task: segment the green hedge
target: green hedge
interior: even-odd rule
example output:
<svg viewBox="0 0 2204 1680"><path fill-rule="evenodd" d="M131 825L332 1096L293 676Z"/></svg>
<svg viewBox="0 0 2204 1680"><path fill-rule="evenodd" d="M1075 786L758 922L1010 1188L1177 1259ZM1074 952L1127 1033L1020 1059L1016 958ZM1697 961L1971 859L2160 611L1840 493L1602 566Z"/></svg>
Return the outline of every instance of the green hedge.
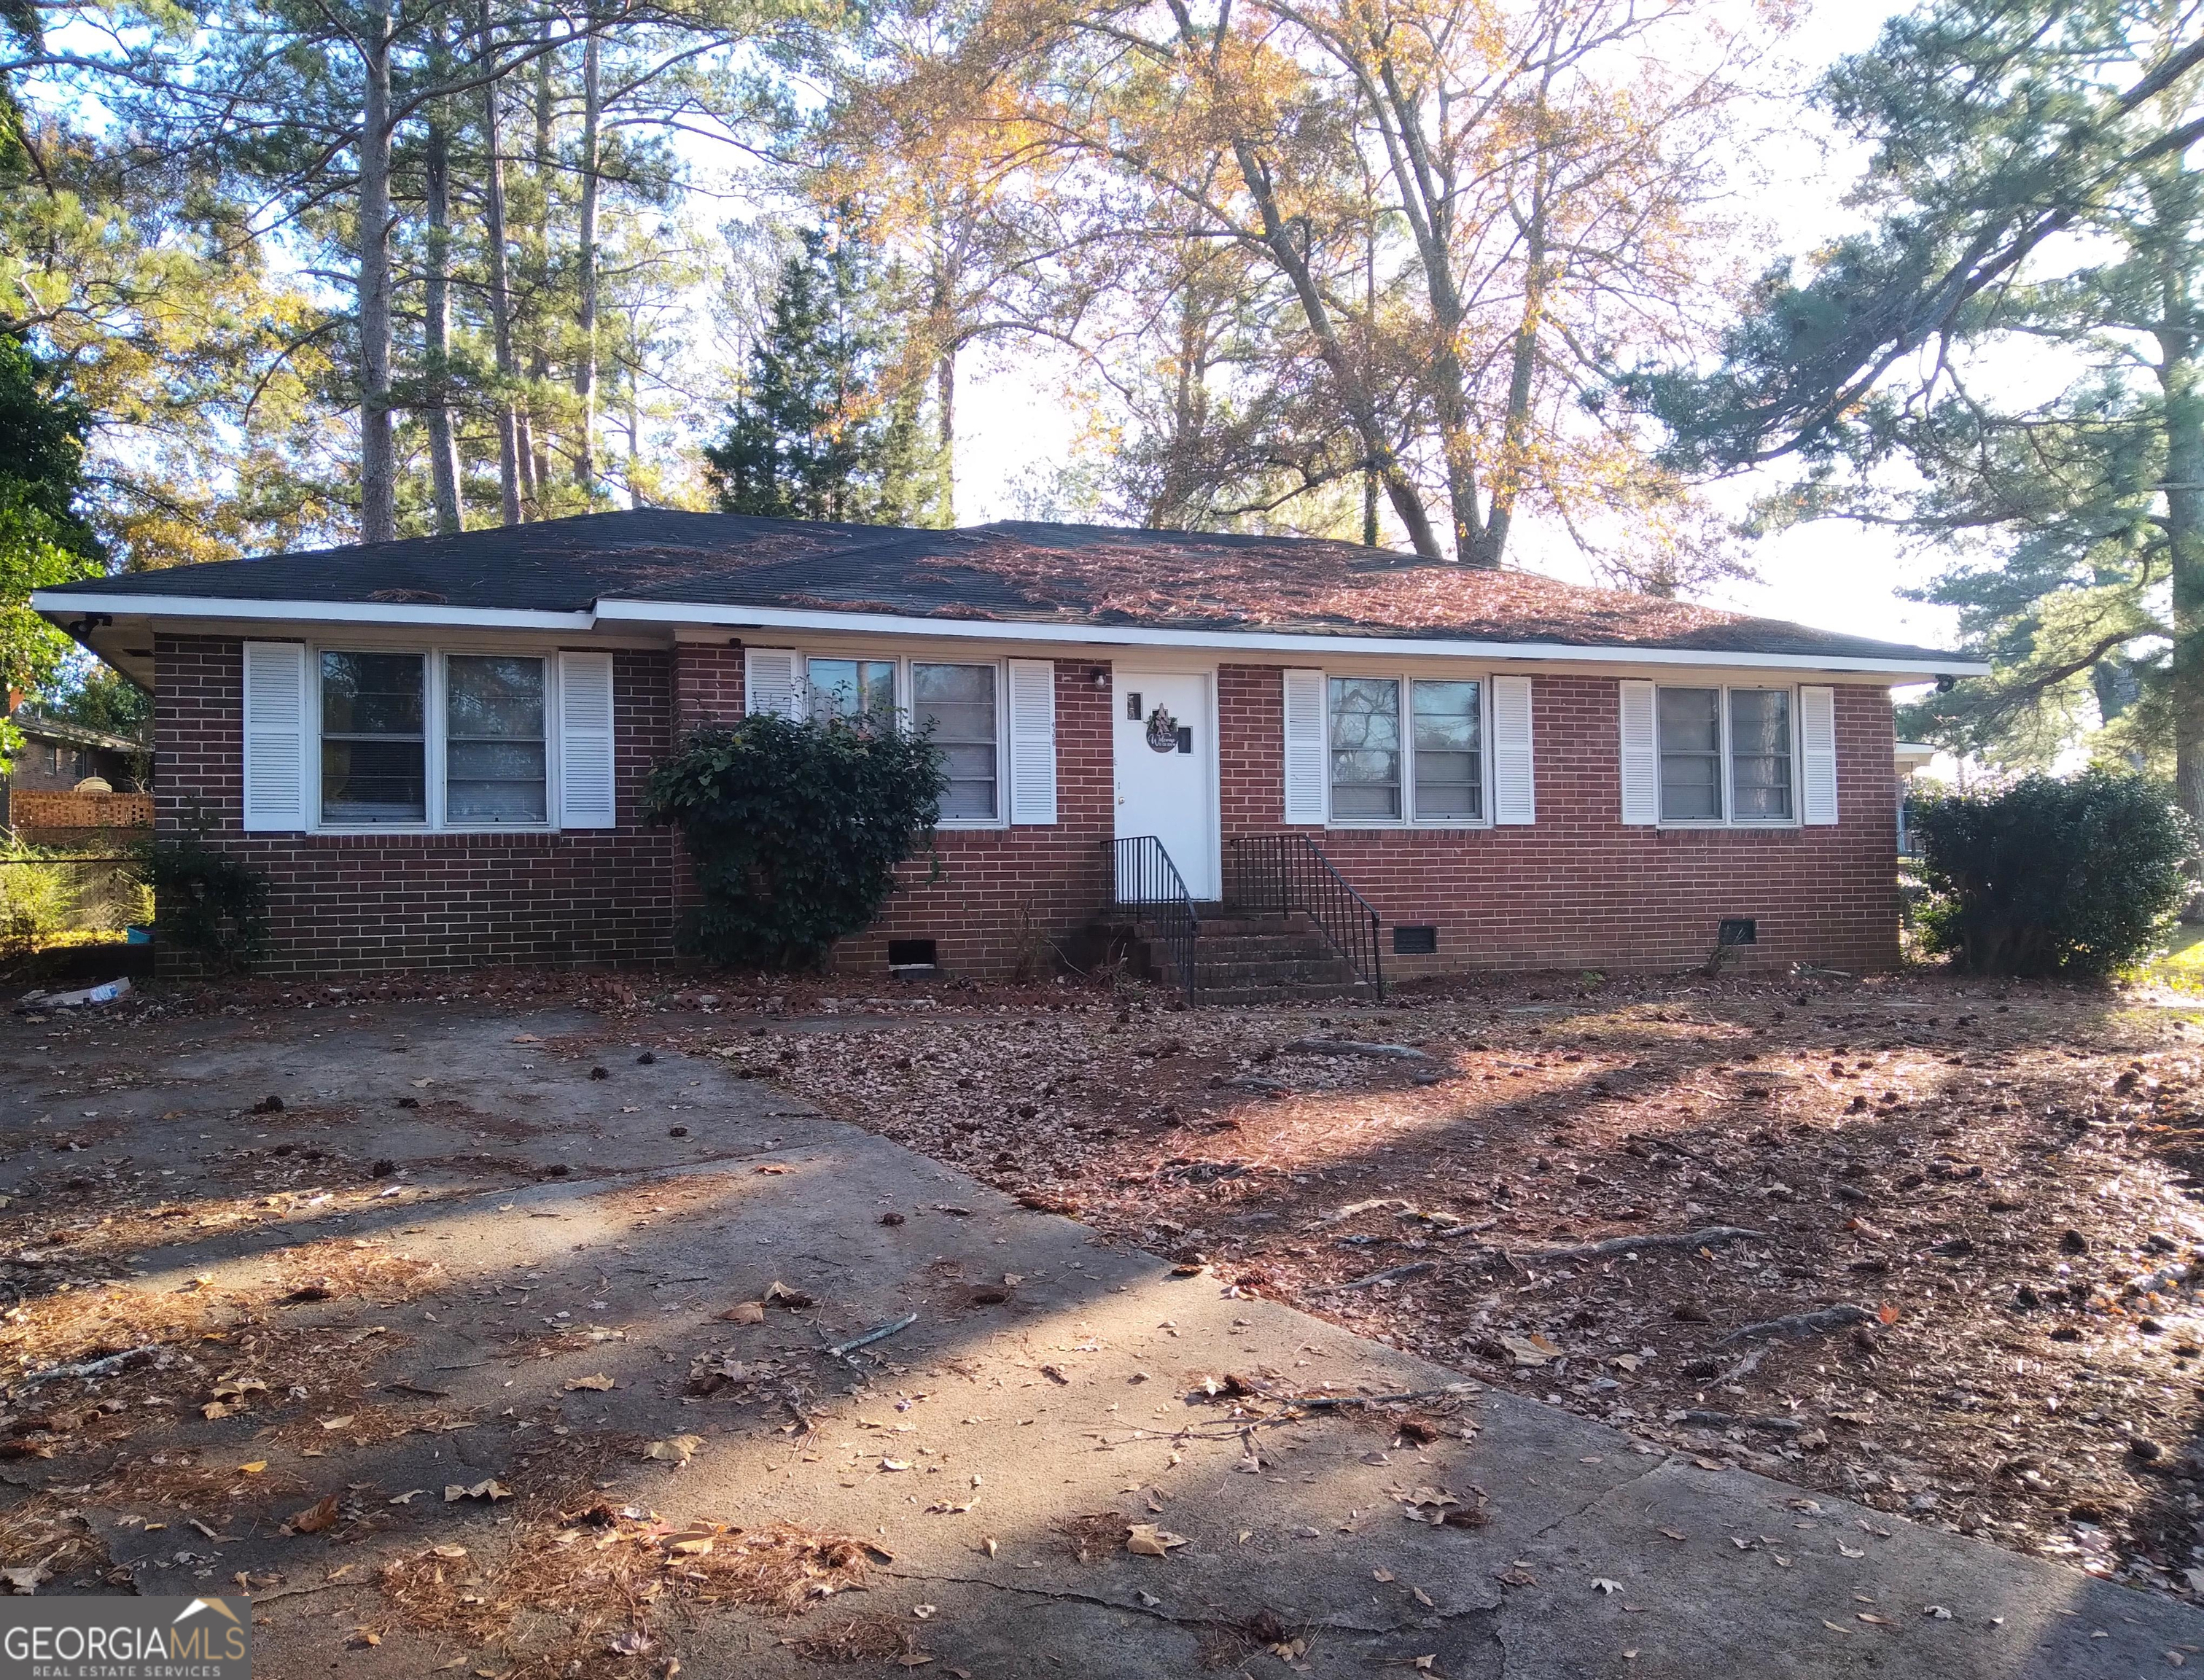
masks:
<svg viewBox="0 0 2204 1680"><path fill-rule="evenodd" d="M892 727L854 727L843 721L797 722L761 713L732 726L699 729L652 772L644 805L650 820L679 826L687 842L704 903L682 929L684 948L729 965L795 969L821 965L834 941L871 924L892 890L897 866L931 844L945 781L938 749L921 736Z"/></svg>
<svg viewBox="0 0 2204 1680"><path fill-rule="evenodd" d="M1951 953L1958 965L1971 972L2020 976L2103 977L2152 950L2194 891L2195 825L2164 788L2137 777L2093 770L2065 781L2037 775L1996 793L1930 796L1917 802L1911 821L1921 849L1921 870L1929 894L1919 923L1928 949Z"/></svg>

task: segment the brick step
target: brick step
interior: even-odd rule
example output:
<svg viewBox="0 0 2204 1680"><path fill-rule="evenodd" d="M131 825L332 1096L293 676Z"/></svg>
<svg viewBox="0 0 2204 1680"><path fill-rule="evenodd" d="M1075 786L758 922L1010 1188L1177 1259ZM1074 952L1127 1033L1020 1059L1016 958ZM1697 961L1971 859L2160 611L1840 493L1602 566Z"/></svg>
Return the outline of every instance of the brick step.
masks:
<svg viewBox="0 0 2204 1680"><path fill-rule="evenodd" d="M1240 959L1306 955L1328 957L1336 954L1328 942L1312 935L1232 935L1212 937L1204 928L1195 942L1200 952L1223 959ZM1152 936L1151 942L1167 947L1171 941Z"/></svg>
<svg viewBox="0 0 2204 1680"><path fill-rule="evenodd" d="M1304 915L1226 914L1220 906L1196 907L1199 923L1193 959L1199 1000L1239 1003L1359 997L1375 994L1310 917ZM1116 923L1119 936L1129 932L1139 947L1136 959L1140 970L1165 986L1184 984L1175 947L1180 928L1163 917L1129 917Z"/></svg>
<svg viewBox="0 0 2204 1680"><path fill-rule="evenodd" d="M1216 952L1201 944L1194 950L1194 961L1205 977L1212 972L1239 971L1279 974L1320 971L1327 978L1335 972L1353 974L1352 967L1339 954L1324 947L1308 950L1258 952ZM1159 966L1176 967L1178 954L1169 949L1157 949L1151 953Z"/></svg>
<svg viewBox="0 0 2204 1680"><path fill-rule="evenodd" d="M1214 988L1206 986L1198 994L1198 1000L1204 1004L1242 1005L1304 1001L1323 1001L1346 999L1375 999L1374 988L1358 979L1348 984L1306 984Z"/></svg>
<svg viewBox="0 0 2204 1680"><path fill-rule="evenodd" d="M1202 938L1257 936L1274 937L1300 935L1319 937L1323 935L1312 918L1302 917L1206 915L1196 911ZM1129 923L1145 936L1155 937L1172 924L1161 920L1145 917L1130 917Z"/></svg>

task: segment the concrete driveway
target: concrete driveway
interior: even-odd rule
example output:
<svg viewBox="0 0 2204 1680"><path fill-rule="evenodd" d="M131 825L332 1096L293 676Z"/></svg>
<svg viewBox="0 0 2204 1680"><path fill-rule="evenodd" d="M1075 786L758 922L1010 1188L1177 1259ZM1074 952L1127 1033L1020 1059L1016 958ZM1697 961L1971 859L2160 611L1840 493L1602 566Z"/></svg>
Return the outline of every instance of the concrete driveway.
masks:
<svg viewBox="0 0 2204 1680"><path fill-rule="evenodd" d="M1102 1244L1083 1228L594 1016L561 1011L345 1005L276 1015L0 1026L1 1236L18 1302L0 1333L15 1378L0 1535L19 1569L56 1559L38 1591L253 1591L261 1674L771 1676L907 1671L993 1677L1302 1673L1327 1676L2134 1676L2204 1660L2204 1617L2180 1605L1733 1470L1709 1469L1157 1260ZM840 1355L827 1351L915 1315L907 1327ZM80 1376L47 1372L119 1353Z"/></svg>

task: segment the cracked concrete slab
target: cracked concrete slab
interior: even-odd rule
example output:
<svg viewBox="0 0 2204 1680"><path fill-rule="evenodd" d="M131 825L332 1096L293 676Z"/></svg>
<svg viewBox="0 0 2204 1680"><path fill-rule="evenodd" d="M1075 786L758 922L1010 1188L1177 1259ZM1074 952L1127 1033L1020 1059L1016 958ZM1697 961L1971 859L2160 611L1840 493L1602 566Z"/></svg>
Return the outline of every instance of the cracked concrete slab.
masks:
<svg viewBox="0 0 2204 1680"><path fill-rule="evenodd" d="M65 1493L139 1590L166 1593L253 1577L264 1673L524 1673L567 1623L550 1590L498 1634L469 1635L412 1620L376 1584L383 1564L455 1545L489 1591L524 1523L512 1504L441 1495L488 1476L518 1485L585 1444L584 1495L667 1517L856 1535L880 1550L866 1584L785 1618L722 1603L637 1608L651 1650L618 1658L598 1628L583 1672L774 1677L830 1672L792 1643L857 1623L935 1671L1070 1677L1291 1671L1526 1677L2130 1674L2204 1644L2204 1617L2187 1607L1738 1472L1710 1472L1606 1429L1172 1267L752 1084L576 1014L384 1006L168 1026L155 1021L40 1049L35 1026L0 1026L9 1237L63 1224L88 1162L154 1196L237 1202L281 1142L323 1151L297 1186L214 1230L185 1221L109 1269L151 1300L264 1288L271 1270L365 1247L437 1264L428 1285L275 1309L335 1349L325 1375L232 1417L201 1418L196 1405L227 1350L177 1345L197 1364L68 1389L169 1402L106 1451L12 1464L8 1499ZM1202 1388L1230 1372L1308 1395L1430 1392L1451 1434L1417 1446L1351 1407L1262 1426ZM1091 1540L1105 1512L1184 1537L1164 1558ZM778 1279L815 1303L737 1326L716 1315ZM323 1493L339 1495L341 1519L323 1535L284 1534L281 1521ZM708 1351L744 1370L720 1395L689 1393L690 1360ZM1406 1520L1419 1493L1482 1512L1472 1528ZM639 1444L687 1433L700 1439L685 1466L641 1459ZM155 1455L214 1473L183 1495L145 1470ZM912 1327L840 1360L823 1350L909 1313ZM45 1265L10 1272L34 1301L59 1281ZM59 1160L50 1140L66 1130L87 1143Z"/></svg>

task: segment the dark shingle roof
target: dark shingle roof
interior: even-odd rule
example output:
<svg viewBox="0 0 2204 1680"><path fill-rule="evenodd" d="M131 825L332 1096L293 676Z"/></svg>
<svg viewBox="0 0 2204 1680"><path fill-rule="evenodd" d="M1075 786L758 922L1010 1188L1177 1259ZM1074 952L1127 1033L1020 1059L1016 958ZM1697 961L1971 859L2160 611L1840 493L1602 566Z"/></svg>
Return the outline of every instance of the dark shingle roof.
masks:
<svg viewBox="0 0 2204 1680"><path fill-rule="evenodd" d="M585 611L601 596L627 593L728 566L824 552L881 535L880 528L644 508L584 515L539 523L179 567L68 586L68 591L252 601L416 602L477 608Z"/></svg>
<svg viewBox="0 0 2204 1680"><path fill-rule="evenodd" d="M240 601L413 602L470 608L584 611L603 601L811 609L1070 625L1139 625L1234 633L1292 632L1890 660L1935 667L1964 662L1960 656L1739 614L1678 601L1584 587L1523 572L1469 569L1335 541L1005 521L952 531L838 525L645 509L139 574L68 587L69 595L178 596Z"/></svg>

